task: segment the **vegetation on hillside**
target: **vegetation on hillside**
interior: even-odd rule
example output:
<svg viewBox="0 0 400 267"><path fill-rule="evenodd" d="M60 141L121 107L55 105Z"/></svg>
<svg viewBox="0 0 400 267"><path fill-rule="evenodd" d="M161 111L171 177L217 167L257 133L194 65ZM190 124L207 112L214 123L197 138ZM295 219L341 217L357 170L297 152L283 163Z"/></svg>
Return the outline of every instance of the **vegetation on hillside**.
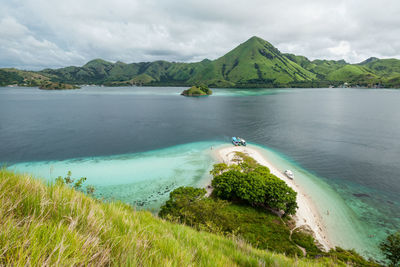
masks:
<svg viewBox="0 0 400 267"><path fill-rule="evenodd" d="M180 187L171 192L170 198L162 208L159 213L160 217L188 225L193 227L198 230L202 230L218 234L222 234L228 236L237 235L254 246L261 249L266 249L292 256L303 256L303 252L297 246L290 238L291 228L286 224L288 220L282 220L276 215L261 209L257 209L241 204L234 204L230 202L216 198L210 198L205 196L206 192L204 189L188 187Z"/></svg>
<svg viewBox="0 0 400 267"><path fill-rule="evenodd" d="M198 86L192 86L192 87L188 89L183 91L181 94L181 95L186 96L205 96L210 95L212 94L212 90L207 87L209 86L204 85L200 85Z"/></svg>
<svg viewBox="0 0 400 267"><path fill-rule="evenodd" d="M46 90L61 90L76 89L80 89L80 87L74 85L57 82L53 82L47 81L43 83L39 86L39 89Z"/></svg>
<svg viewBox="0 0 400 267"><path fill-rule="evenodd" d="M327 258L337 263L359 266L378 266L376 262L366 260L354 251L350 250L344 250L338 247L327 252L314 239L312 231L304 227L296 228L295 223L289 215L281 217L279 212L286 209L288 205L275 205L279 203L293 202L290 209L286 210L286 215L294 213L296 205L296 193L277 183L268 168L261 166L252 158L245 154L237 152L236 158L237 164L227 165L223 163L215 164L211 173L214 177L212 182L214 189L210 197L206 197L206 190L201 188L181 187L170 193L170 198L160 209L159 216L168 220L185 224L200 230L230 236L239 236L257 248L266 249L285 254L292 257Z"/></svg>
<svg viewBox="0 0 400 267"><path fill-rule="evenodd" d="M303 56L282 53L270 43L258 37L254 36L223 56L215 60L206 59L200 62L192 63L182 63L162 61L133 63L129 64L121 62L112 63L101 59L95 59L80 67L68 67L57 69L45 69L39 72L29 72L12 69L0 69L0 86L15 84L30 86L37 86L44 80L73 84L103 84L109 86L123 86L140 85L155 86L159 85L170 86L190 86L194 84L204 84L211 87L268 87L272 88L281 87L316 87L339 86L346 82L352 86L375 86L400 87L400 59L383 59L371 58L359 64L350 64L342 60L310 60ZM38 76L35 78L28 78L34 75Z"/></svg>
<svg viewBox="0 0 400 267"><path fill-rule="evenodd" d="M245 154L240 152L236 152L235 159L238 164L233 164L229 166L223 163L215 165L215 167L211 172L213 175L212 185L214 189L213 194L222 199L244 202L249 205L272 210L276 212L283 212L283 216L295 214L297 207L296 199L297 193L282 180L270 173L268 168L259 164L252 158Z"/></svg>
<svg viewBox="0 0 400 267"><path fill-rule="evenodd" d="M380 244L380 248L382 252L391 265L389 266L400 266L400 231L399 230L398 232L388 235L386 239Z"/></svg>
<svg viewBox="0 0 400 267"><path fill-rule="evenodd" d="M39 73L28 71L23 71L15 69L0 69L0 86L14 85L25 86L38 86L44 82L49 80L50 78L44 75L39 74Z"/></svg>
<svg viewBox="0 0 400 267"><path fill-rule="evenodd" d="M263 250L256 249L234 236L228 237L195 230L189 227L165 221L154 217L150 212L136 211L128 205L119 202L105 203L87 196L63 184L51 184L45 185L42 181L34 179L30 176L16 174L2 169L0 175L0 265L11 266L117 266L307 266L334 266L336 262L331 259L322 259L314 260L289 258L283 255Z"/></svg>

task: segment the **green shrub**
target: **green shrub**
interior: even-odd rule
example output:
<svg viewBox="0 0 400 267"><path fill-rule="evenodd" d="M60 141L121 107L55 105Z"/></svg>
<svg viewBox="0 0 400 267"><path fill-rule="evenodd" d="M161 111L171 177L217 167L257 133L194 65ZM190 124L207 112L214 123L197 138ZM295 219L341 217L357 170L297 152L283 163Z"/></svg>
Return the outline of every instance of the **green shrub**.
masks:
<svg viewBox="0 0 400 267"><path fill-rule="evenodd" d="M294 242L298 245L306 249L307 255L309 257L313 257L317 255L323 255L324 253L317 247L315 243L315 239L309 234L304 232L297 228L298 229L293 230L291 237L292 241Z"/></svg>
<svg viewBox="0 0 400 267"><path fill-rule="evenodd" d="M295 214L297 207L296 197L297 193L282 180L270 173L268 168L260 165L252 158L242 153L236 152L236 160L239 164L233 164L229 166L223 163L214 165L214 169L210 172L214 177L212 184L214 190L213 194L220 198L228 200L240 200L251 205L273 209L279 211L283 210L285 215Z"/></svg>
<svg viewBox="0 0 400 267"><path fill-rule="evenodd" d="M64 177L58 176L55 180L55 181L58 185L62 185L65 184L74 188L75 189L83 192L86 192L89 195L93 195L95 190L95 187L91 185L87 185L85 191L82 189L83 184L87 179L86 177L82 177L76 180L77 179L71 178L72 173L70 172L72 171L68 171L66 176Z"/></svg>
<svg viewBox="0 0 400 267"><path fill-rule="evenodd" d="M380 244L380 248L382 252L389 261L392 267L393 266L400 266L400 230L396 233L388 235L386 239Z"/></svg>
<svg viewBox="0 0 400 267"><path fill-rule="evenodd" d="M206 190L202 188L186 187L179 187L171 192L169 200L161 207L159 212L159 216L164 218L168 215L176 218L180 218L182 214L179 212L184 208L188 207L194 203L198 200L205 198Z"/></svg>
<svg viewBox="0 0 400 267"><path fill-rule="evenodd" d="M226 235L237 235L257 248L267 249L293 256L303 256L302 251L290 239L290 229L277 215L258 209L246 206L236 205L220 199L206 198L202 189L197 189L190 187L182 187L175 190L170 194L170 198L161 209L159 215L163 218L173 221L177 221L193 227L199 230L203 230L214 233Z"/></svg>
<svg viewBox="0 0 400 267"><path fill-rule="evenodd" d="M346 250L342 248L338 247L334 248L336 249L332 249L326 254L330 257L340 262L346 263L346 264L354 266L380 266L380 265L373 261L368 261L366 260L354 250Z"/></svg>
<svg viewBox="0 0 400 267"><path fill-rule="evenodd" d="M224 172L220 175L216 176L212 181L212 185L214 189L213 194L220 198L230 200L239 198L238 194L237 189L240 185L241 181L240 180L244 179L245 175L241 172L236 170L231 170Z"/></svg>

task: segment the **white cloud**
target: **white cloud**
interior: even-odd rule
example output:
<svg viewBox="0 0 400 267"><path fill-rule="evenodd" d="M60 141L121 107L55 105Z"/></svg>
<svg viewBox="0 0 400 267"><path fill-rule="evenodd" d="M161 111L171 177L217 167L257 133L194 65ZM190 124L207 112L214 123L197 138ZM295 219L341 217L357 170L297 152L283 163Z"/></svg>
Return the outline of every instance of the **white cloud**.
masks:
<svg viewBox="0 0 400 267"><path fill-rule="evenodd" d="M351 47L348 41L342 41L336 46L328 48L328 52L329 50L333 55L338 56L344 56L348 55L351 51Z"/></svg>
<svg viewBox="0 0 400 267"><path fill-rule="evenodd" d="M81 58L77 53L63 50L59 48L56 44L46 40L38 40L27 27L19 23L12 17L8 17L1 18L0 23L0 61L3 66L0 67L21 67L29 69L31 68L35 69L44 67L44 62L51 65L56 65L60 62L69 62L73 63L74 60Z"/></svg>
<svg viewBox="0 0 400 267"><path fill-rule="evenodd" d="M55 67L70 65L81 65L94 58L103 58L107 60L128 62L149 61L161 59L172 61L196 61L206 58L214 59L224 54L253 35L266 39L282 51L303 55L310 58L343 59L352 62L359 62L370 56L387 57L400 57L400 38L397 33L400 26L400 3L396 0L339 0L335 1L321 0L300 1L296 0L267 1L263 0L239 0L235 1L221 0L165 0L161 1L151 0L54 0L0 0L0 62L2 66L11 66L33 68Z"/></svg>

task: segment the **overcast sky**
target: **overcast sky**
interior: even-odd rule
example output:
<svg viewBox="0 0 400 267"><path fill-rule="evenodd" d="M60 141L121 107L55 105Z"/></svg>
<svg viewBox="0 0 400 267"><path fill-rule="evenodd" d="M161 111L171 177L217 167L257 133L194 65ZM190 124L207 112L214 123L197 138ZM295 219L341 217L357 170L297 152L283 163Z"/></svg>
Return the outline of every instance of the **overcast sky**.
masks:
<svg viewBox="0 0 400 267"><path fill-rule="evenodd" d="M135 62L160 60L188 62L199 61L205 58L216 59L252 36L256 35L270 42L281 51L304 55L311 59L343 59L352 63L357 63L372 56L400 58L400 0L281 0L277 1L263 0L73 0L0 0L0 67L14 67L26 69L40 69L48 67L60 67L72 65L82 65L93 58L101 58L111 61Z"/></svg>

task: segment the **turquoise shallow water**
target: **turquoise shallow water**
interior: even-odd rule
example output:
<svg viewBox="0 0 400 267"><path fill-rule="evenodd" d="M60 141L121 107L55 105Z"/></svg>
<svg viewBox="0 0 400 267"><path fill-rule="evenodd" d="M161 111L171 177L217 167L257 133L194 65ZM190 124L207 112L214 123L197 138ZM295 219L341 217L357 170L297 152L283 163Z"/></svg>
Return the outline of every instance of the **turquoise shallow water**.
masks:
<svg viewBox="0 0 400 267"><path fill-rule="evenodd" d="M354 248L364 256L380 258L378 251L376 239L371 238L367 225L358 219L356 213L348 206L344 200L324 179L313 174L303 168L297 163L278 152L264 146L256 145L256 146L268 160L277 168L282 171L288 169L292 170L295 176L295 182L311 200L313 205L318 211L322 222L326 230L328 238L334 245L349 249Z"/></svg>
<svg viewBox="0 0 400 267"><path fill-rule="evenodd" d="M43 177L52 182L58 176L64 177L68 171L72 171L72 177L87 177L86 185L92 185L96 187L95 196L101 199L110 200L119 200L130 204L139 209L157 211L162 203L167 200L171 191L180 186L187 186L204 187L210 180L209 172L214 161L210 154L211 145L216 146L218 142L199 142L146 152L112 156L79 158L59 161L44 161L20 163L12 165L8 168L19 172L31 173L38 177Z"/></svg>
<svg viewBox="0 0 400 267"><path fill-rule="evenodd" d="M80 94L92 95L96 95L100 94L105 95L111 95L152 96L179 96L182 91L187 88L179 87L165 87L160 90L160 87L118 87L118 90L111 90L107 87L85 86L81 90ZM291 89L276 89L266 88L243 89L221 88L213 89L213 93L212 96L228 96L232 97L253 96L257 96L268 95L286 92L291 92ZM72 91L62 91L61 93L67 95L73 93ZM92 88L96 88L96 91L90 90Z"/></svg>

